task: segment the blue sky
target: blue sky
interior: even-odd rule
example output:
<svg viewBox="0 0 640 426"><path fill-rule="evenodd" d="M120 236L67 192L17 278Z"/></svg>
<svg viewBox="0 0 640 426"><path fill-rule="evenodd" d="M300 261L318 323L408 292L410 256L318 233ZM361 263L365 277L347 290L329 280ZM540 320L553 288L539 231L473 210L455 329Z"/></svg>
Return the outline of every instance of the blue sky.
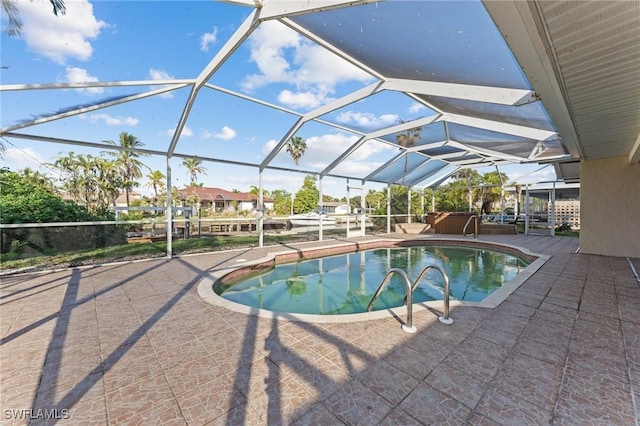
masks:
<svg viewBox="0 0 640 426"><path fill-rule="evenodd" d="M2 36L1 71L2 85L48 83L185 79L196 77L249 14L250 8L217 2L193 1L67 1L67 15L54 17L48 1L24 1L18 3L23 25L23 37ZM372 77L276 22L263 23L242 46L210 79L210 83L281 106L285 110L308 111L372 83ZM297 116L242 100L214 90L203 89L198 96L175 152L259 163L294 123ZM190 89L180 90L23 129L17 132L92 142L118 139L119 132L128 132L139 138L148 149L167 150ZM1 95L2 128L66 108L120 96L130 95L161 87L157 85L83 89L4 91ZM327 121L367 130L429 115L428 109L394 92L384 92L354 106L348 106L326 116ZM357 139L359 135L317 123L308 123L297 134L307 140L308 150L300 163L307 169L320 171L336 157L344 147ZM41 165L69 152L99 154L102 150L17 139L7 139L3 165L15 170L29 167L47 172ZM205 185L245 191L258 183L258 169L206 162L207 175L199 178ZM372 141L358 150L339 169L346 175L371 171L397 153L396 148ZM262 180L267 189L298 190L305 174L266 171ZM327 178L323 182L324 193L340 197L346 195L346 180ZM178 157L172 163L174 185L183 187L190 181ZM512 180L541 167L537 165L500 167ZM554 179L553 167L548 167L527 177L523 183ZM166 159L154 156L142 159L152 169L166 170ZM272 164L296 168L289 156L281 152ZM142 178L140 192L150 193ZM367 184L367 189L379 189L381 185ZM2 25L7 25L3 14Z"/></svg>

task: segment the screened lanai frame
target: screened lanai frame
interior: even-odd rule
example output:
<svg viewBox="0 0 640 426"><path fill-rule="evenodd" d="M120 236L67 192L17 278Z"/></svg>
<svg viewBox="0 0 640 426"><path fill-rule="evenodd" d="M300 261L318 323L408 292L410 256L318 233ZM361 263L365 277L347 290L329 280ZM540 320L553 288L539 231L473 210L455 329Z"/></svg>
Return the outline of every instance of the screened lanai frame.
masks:
<svg viewBox="0 0 640 426"><path fill-rule="evenodd" d="M205 161L258 168L259 206L263 205L262 172L269 170L313 174L319 177L322 192L322 178L331 177L387 184L428 187L440 184L460 168L473 168L518 163L550 161L569 157L560 137L545 110L543 100L533 90L481 2L392 1L296 0L276 1L236 0L223 2L246 8L250 14L194 78L181 79L71 83L15 84L0 86L1 91L24 93L36 90L61 90L75 88L150 88L140 92L81 106L67 106L52 114L3 126L0 133L5 138L25 139L102 149L121 149L103 143L25 133L31 127L177 91L188 92L175 129L165 149L136 149L132 151L166 157L167 205L171 205L171 158L196 158ZM260 25L273 21L286 26L369 75L372 82L312 110L297 109L213 83L216 73L251 36ZM258 163L225 158L223 151L213 155L180 151L181 135L200 96L210 90L286 114L293 124L284 131L272 150ZM287 141L310 123L317 123L354 135L353 142L327 164L306 169L303 161L298 168L275 164L274 160L285 148ZM390 123L369 130L330 120L330 114L345 108L358 107L358 102L391 91L423 106L428 112L417 118ZM368 172L360 176L339 173L341 166L368 143L388 145L386 156L370 166ZM441 139L432 137L410 146L400 145L400 134L419 128L426 134L442 135ZM262 246L264 212L260 210L258 224ZM171 255L171 232L167 232L167 256ZM172 209L166 209L166 222L172 223Z"/></svg>

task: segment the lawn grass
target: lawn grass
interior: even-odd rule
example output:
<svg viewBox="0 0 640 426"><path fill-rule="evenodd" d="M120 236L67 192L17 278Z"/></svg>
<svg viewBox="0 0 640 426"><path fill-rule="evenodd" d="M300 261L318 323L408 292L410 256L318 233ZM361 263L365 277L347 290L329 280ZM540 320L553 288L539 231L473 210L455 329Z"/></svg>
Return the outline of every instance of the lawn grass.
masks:
<svg viewBox="0 0 640 426"><path fill-rule="evenodd" d="M0 268L3 272L16 271L50 269L61 267L75 266L159 257L166 256L167 241L135 243L78 251L57 253L39 253L27 255L18 251L0 255ZM172 249L174 255L225 250L242 247L258 247L259 237L255 235L238 236L224 235L203 238L177 239L172 240ZM309 236L299 235L265 235L263 242L267 245L305 240Z"/></svg>
<svg viewBox="0 0 640 426"><path fill-rule="evenodd" d="M578 237L580 236L580 232L578 231L556 231L555 234L557 236L561 236Z"/></svg>

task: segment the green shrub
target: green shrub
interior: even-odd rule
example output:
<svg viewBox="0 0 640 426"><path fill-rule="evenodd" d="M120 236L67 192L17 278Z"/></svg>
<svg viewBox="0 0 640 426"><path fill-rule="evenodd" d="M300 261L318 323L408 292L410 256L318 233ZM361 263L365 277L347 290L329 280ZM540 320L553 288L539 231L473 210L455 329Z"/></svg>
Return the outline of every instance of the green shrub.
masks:
<svg viewBox="0 0 640 426"><path fill-rule="evenodd" d="M111 212L90 212L84 207L62 199L51 191L52 185L31 179L24 173L11 172L7 169L0 169L0 183L1 193L0 200L1 224L103 221L115 220ZM13 249L24 250L28 247L38 252L47 252L53 250L72 250L97 247L113 244L121 244L127 239L123 228L113 225L98 225L96 226L74 226L2 229L0 233L0 253L7 253Z"/></svg>

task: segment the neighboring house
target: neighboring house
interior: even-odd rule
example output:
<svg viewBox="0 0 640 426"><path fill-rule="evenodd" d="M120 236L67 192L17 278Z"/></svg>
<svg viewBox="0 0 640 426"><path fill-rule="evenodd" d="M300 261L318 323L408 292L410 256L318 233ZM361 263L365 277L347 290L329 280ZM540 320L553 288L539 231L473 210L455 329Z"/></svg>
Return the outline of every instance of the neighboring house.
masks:
<svg viewBox="0 0 640 426"><path fill-rule="evenodd" d="M220 188L202 187L187 187L178 191L182 205L190 204L186 201L191 197L195 197L200 208L213 208L216 212L231 211L253 211L258 209L258 201L256 195L245 192L232 192ZM270 198L265 196L263 201L266 210L272 210L274 201Z"/></svg>
<svg viewBox="0 0 640 426"><path fill-rule="evenodd" d="M118 207L127 207L126 195L123 191L118 197L116 200L115 206ZM133 202L141 200L143 199L143 195L139 193L131 191L129 193L129 201L130 205L135 203Z"/></svg>
<svg viewBox="0 0 640 426"><path fill-rule="evenodd" d="M348 214L349 212L349 207L347 203L345 202L325 202L327 201L323 202L323 208L327 213L332 214Z"/></svg>

